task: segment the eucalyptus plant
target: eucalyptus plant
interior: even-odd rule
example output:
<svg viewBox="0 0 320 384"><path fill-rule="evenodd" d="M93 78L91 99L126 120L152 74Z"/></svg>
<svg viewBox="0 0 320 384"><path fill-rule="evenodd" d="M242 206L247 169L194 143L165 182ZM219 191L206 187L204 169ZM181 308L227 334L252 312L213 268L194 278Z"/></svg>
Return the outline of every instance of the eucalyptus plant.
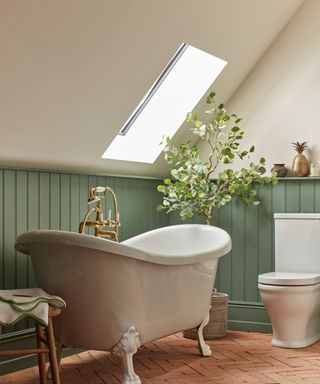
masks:
<svg viewBox="0 0 320 384"><path fill-rule="evenodd" d="M209 156L204 162L201 158L198 146L189 142L176 147L167 136L161 144L164 145L165 161L174 168L171 171L171 178L164 179L164 183L156 188L164 195L162 204L157 207L157 211L164 211L168 213L172 211L179 211L181 219L185 220L196 214L203 216L207 224L212 224L213 210L229 203L235 198L239 199L246 205L257 205L261 202L257 198L256 185L277 184L276 173L266 176L265 160L262 156L257 163L252 162L246 167L236 170L229 168L222 171L214 178L214 173L220 163L230 164L237 158L243 160L249 157L255 150L254 146L247 150L242 150L240 144L245 132L238 126L242 119L234 114L229 115L224 105L216 103L215 93L211 92L207 98L206 103L210 106L206 113L207 117L204 121L200 119L197 113L187 113L187 122L192 125L191 131L209 147Z"/></svg>

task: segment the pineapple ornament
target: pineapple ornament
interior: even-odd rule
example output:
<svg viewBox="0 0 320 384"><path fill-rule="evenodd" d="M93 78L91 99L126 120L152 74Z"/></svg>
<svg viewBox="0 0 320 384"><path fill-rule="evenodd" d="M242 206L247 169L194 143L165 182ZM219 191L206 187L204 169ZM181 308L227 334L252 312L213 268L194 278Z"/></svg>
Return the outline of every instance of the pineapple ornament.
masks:
<svg viewBox="0 0 320 384"><path fill-rule="evenodd" d="M302 154L305 149L308 148L307 143L308 142L302 142L304 143L295 142L297 143L292 143L294 148L297 152L297 155L294 157L292 166L292 170L295 176L307 176L309 173L309 167L308 162L305 156Z"/></svg>

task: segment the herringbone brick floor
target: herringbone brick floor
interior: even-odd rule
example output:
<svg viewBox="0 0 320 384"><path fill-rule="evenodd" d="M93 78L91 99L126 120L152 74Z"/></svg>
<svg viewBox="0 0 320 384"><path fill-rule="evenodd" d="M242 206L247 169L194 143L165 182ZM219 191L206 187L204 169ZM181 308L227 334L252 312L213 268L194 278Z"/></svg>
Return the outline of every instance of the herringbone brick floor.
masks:
<svg viewBox="0 0 320 384"><path fill-rule="evenodd" d="M185 340L180 333L148 344L139 350L134 359L135 371L140 375L143 384L251 384L320 384L320 342L304 349L283 349L272 347L270 343L271 335L265 334L229 331L225 338L210 342L213 352L213 356L204 358L199 356L196 341ZM61 378L62 384L119 384L121 376L121 362L119 358L106 352L89 351L63 359L62 363ZM36 367L0 377L0 384L38 384Z"/></svg>

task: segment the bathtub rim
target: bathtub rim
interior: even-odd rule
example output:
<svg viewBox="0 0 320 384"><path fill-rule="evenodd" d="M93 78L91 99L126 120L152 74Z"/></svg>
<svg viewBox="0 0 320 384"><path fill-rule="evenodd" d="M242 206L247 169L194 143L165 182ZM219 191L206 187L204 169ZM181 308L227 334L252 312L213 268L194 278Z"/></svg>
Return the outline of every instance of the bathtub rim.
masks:
<svg viewBox="0 0 320 384"><path fill-rule="evenodd" d="M213 233L218 231L224 233L225 239L224 243L219 242L220 248L214 247L204 252L190 253L185 253L182 255L175 256L151 252L147 252L128 245L124 242L119 243L106 239L96 237L91 235L81 234L75 232L55 230L43 230L43 229L25 232L18 236L15 243L15 249L20 252L26 255L30 255L31 244L45 243L55 245L62 244L91 249L108 253L113 253L122 256L136 259L148 262L165 265L182 265L208 261L215 257L218 258L228 253L231 249L231 239L228 233L222 229L217 227L213 227ZM182 224L178 225L163 227L146 232L129 239L128 241L141 236L159 231L164 231L178 227L192 226L198 228L202 228L207 231L211 229L207 225L199 224Z"/></svg>

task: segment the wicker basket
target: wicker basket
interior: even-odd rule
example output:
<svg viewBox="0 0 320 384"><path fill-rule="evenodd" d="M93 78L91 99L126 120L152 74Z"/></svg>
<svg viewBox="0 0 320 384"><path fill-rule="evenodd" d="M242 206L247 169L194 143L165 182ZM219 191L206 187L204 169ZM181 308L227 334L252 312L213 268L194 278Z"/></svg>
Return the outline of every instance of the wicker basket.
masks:
<svg viewBox="0 0 320 384"><path fill-rule="evenodd" d="M209 323L205 327L203 331L203 335L205 340L209 340L221 338L226 335L227 327L227 321L228 299L228 295L224 293L214 292L213 291L211 301L211 306L209 314ZM190 329L183 332L183 337L190 339L197 339L197 329Z"/></svg>

